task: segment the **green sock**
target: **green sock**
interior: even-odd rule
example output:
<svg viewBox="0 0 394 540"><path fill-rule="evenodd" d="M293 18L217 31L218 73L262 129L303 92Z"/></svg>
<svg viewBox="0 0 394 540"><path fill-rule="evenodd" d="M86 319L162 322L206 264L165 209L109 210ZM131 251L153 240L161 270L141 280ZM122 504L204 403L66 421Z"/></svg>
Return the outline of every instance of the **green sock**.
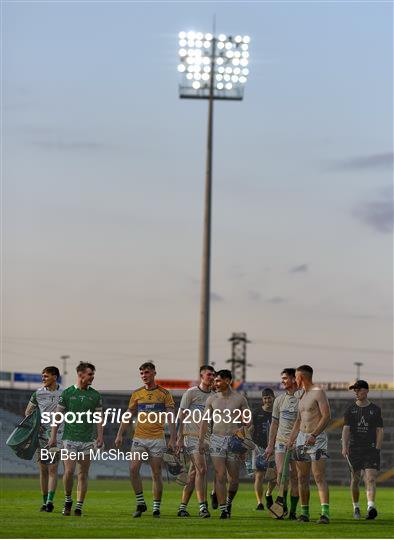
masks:
<svg viewBox="0 0 394 540"><path fill-rule="evenodd" d="M329 517L329 504L324 503L322 504L321 505L321 511L322 515Z"/></svg>
<svg viewBox="0 0 394 540"><path fill-rule="evenodd" d="M49 491L48 494L47 501L45 502L53 502L55 494L55 491Z"/></svg>
<svg viewBox="0 0 394 540"><path fill-rule="evenodd" d="M301 505L301 511L302 515L308 516L309 518L309 505Z"/></svg>
<svg viewBox="0 0 394 540"><path fill-rule="evenodd" d="M296 513L296 510L299 498L298 496L291 496L290 498L291 502L290 511L292 513Z"/></svg>
<svg viewBox="0 0 394 540"><path fill-rule="evenodd" d="M287 500L288 490L284 490L283 495L283 505L286 510L287 508Z"/></svg>
<svg viewBox="0 0 394 540"><path fill-rule="evenodd" d="M46 504L47 500L48 494L44 494L42 495L43 499L43 504Z"/></svg>

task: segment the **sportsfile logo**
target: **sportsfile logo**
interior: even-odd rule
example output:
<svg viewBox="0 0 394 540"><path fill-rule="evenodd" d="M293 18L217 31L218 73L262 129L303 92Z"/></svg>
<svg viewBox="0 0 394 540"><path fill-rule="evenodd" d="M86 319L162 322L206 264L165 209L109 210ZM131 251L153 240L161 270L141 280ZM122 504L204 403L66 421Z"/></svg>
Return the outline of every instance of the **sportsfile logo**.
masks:
<svg viewBox="0 0 394 540"><path fill-rule="evenodd" d="M174 411L161 411L151 410L152 406L148 405L144 411L138 411L136 416L129 411L122 413L121 409L111 408L105 410L104 413L100 411L93 411L75 412L71 411L63 412L59 411L53 412L43 412L41 418L41 422L52 427L60 425L64 423L73 424L82 424L89 423L98 424L102 423L103 427L110 423L131 423L152 424L177 423L179 420L180 408L175 415ZM228 409L212 411L208 410L204 412L199 409L184 409L182 423L187 424L198 424L204 421L211 423L234 424L247 424L251 421L252 415L250 409L238 409L232 410Z"/></svg>

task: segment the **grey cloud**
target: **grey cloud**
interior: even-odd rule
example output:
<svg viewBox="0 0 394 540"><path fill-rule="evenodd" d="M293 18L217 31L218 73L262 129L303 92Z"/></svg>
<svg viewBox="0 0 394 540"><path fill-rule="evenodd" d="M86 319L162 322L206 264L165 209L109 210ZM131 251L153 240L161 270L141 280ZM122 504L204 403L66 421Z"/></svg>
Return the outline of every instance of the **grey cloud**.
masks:
<svg viewBox="0 0 394 540"><path fill-rule="evenodd" d="M353 209L353 216L377 231L383 233L392 233L394 221L393 208L393 202L391 198L390 200L386 200L366 202L360 204Z"/></svg>
<svg viewBox="0 0 394 540"><path fill-rule="evenodd" d="M222 302L224 301L224 297L212 291L210 295L210 298L212 302Z"/></svg>
<svg viewBox="0 0 394 540"><path fill-rule="evenodd" d="M48 150L63 151L95 151L105 149L109 147L109 145L95 141L72 141L62 140L46 140L33 141L32 144L40 148Z"/></svg>
<svg viewBox="0 0 394 540"><path fill-rule="evenodd" d="M241 265L239 264L235 264L230 267L230 274L233 279L243 279L246 275Z"/></svg>
<svg viewBox="0 0 394 540"><path fill-rule="evenodd" d="M350 318L358 320L370 320L377 319L377 315L361 314L354 313L350 313L348 314L349 318Z"/></svg>
<svg viewBox="0 0 394 540"><path fill-rule="evenodd" d="M274 296L266 300L267 303L276 304L281 304L287 302L287 299L283 297L278 296Z"/></svg>
<svg viewBox="0 0 394 540"><path fill-rule="evenodd" d="M250 290L249 292L248 290L248 299L253 301L255 302L259 302L261 299L261 294L257 291Z"/></svg>
<svg viewBox="0 0 394 540"><path fill-rule="evenodd" d="M384 153L374 154L364 156L360 156L348 159L341 162L338 166L342 169L352 169L359 170L381 168L390 169L393 165L393 158L394 154L391 152Z"/></svg>
<svg viewBox="0 0 394 540"><path fill-rule="evenodd" d="M289 271L291 273L303 273L308 272L309 268L308 264L304 264L306 263L300 265L292 267Z"/></svg>

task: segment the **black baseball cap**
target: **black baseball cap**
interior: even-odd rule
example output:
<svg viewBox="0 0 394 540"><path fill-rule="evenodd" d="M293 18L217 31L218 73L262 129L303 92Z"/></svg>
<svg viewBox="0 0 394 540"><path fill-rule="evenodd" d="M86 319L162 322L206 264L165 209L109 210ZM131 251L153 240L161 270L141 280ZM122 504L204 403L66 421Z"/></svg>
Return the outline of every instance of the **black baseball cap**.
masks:
<svg viewBox="0 0 394 540"><path fill-rule="evenodd" d="M275 395L272 389L268 387L267 387L262 390L262 397L267 396L275 397Z"/></svg>
<svg viewBox="0 0 394 540"><path fill-rule="evenodd" d="M361 389L363 388L368 390L369 388L369 387L368 383L364 380L357 380L353 385L349 386L349 390L356 389Z"/></svg>

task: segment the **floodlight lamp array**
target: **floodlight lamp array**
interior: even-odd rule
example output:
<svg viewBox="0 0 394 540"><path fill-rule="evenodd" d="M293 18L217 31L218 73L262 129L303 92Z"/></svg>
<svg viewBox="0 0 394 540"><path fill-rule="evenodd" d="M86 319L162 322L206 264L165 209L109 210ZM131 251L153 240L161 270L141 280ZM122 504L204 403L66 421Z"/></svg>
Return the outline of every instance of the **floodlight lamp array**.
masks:
<svg viewBox="0 0 394 540"><path fill-rule="evenodd" d="M221 33L217 38L209 33L204 34L200 32L179 32L179 58L178 71L183 75L182 88L198 91L202 90L209 91L211 78L214 77L213 85L214 93L224 97L226 93L236 90L242 91L249 74L249 50L250 36L227 36Z"/></svg>

